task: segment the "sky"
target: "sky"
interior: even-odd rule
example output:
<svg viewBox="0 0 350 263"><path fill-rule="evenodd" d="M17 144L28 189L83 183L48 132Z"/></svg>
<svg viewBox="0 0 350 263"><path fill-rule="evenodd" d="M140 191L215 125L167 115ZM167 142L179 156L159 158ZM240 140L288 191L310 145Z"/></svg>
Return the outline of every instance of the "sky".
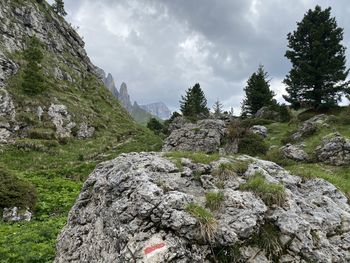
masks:
<svg viewBox="0 0 350 263"><path fill-rule="evenodd" d="M243 90L250 75L262 64L269 75L271 87L275 92L277 101L283 102L282 95L286 92L282 81L292 66L284 56L287 46L286 34L295 30L297 22L301 20L309 8L313 9L317 4L324 8L332 6L332 16L336 17L339 26L344 28L344 46L350 47L350 0L344 0L295 0L291 1L285 0L65 0L65 7L68 14L66 18L77 30L84 39L89 57L95 65L112 74L118 87L123 82L127 83L131 99L141 104L163 101L172 110L178 110L180 99L187 89L196 83L200 84L206 95L210 108L217 99L228 109L232 107L238 113L244 94ZM345 52L350 62L349 50Z"/></svg>

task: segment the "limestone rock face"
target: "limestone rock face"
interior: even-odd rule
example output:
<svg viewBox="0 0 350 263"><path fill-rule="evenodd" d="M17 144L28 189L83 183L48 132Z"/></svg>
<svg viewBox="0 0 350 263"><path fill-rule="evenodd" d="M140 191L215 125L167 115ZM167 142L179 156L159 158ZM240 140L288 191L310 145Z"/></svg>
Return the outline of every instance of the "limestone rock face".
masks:
<svg viewBox="0 0 350 263"><path fill-rule="evenodd" d="M306 161L308 158L308 156L303 149L302 149L298 146L290 144L287 144L281 148L281 151L284 157L297 161Z"/></svg>
<svg viewBox="0 0 350 263"><path fill-rule="evenodd" d="M298 131L291 136L292 140L296 141L301 139L302 137L307 136L312 134L317 130L319 126L324 125L326 125L326 121L328 120L328 116L327 116L324 114L319 114L321 115L317 115L307 120L299 127Z"/></svg>
<svg viewBox="0 0 350 263"><path fill-rule="evenodd" d="M129 96L128 91L126 83L123 82L121 85L119 92L119 100L127 111L130 112L132 111L133 106L130 99L130 94Z"/></svg>
<svg viewBox="0 0 350 263"><path fill-rule="evenodd" d="M95 131L95 128L87 125L86 123L82 123L80 126L77 136L77 138L81 139L90 138L94 135Z"/></svg>
<svg viewBox="0 0 350 263"><path fill-rule="evenodd" d="M280 114L277 112L271 109L270 107L264 106L256 112L255 117L258 118L267 119L271 120L280 121Z"/></svg>
<svg viewBox="0 0 350 263"><path fill-rule="evenodd" d="M27 221L27 222L31 220L32 214L28 209L23 211L18 209L17 207L12 207L14 208L4 208L3 213L3 221L6 222L14 222L23 221Z"/></svg>
<svg viewBox="0 0 350 263"><path fill-rule="evenodd" d="M321 145L317 147L315 151L317 159L322 162L329 164L338 166L342 165L346 165L350 164L350 140L345 138L338 133L336 133L325 137Z"/></svg>
<svg viewBox="0 0 350 263"><path fill-rule="evenodd" d="M215 152L219 151L219 148L222 140L226 132L226 127L225 122L221 120L211 119L208 119L199 121L195 124L191 123L187 123L182 126L178 129L174 129L171 133L166 139L163 147L163 151L201 151L209 153Z"/></svg>
<svg viewBox="0 0 350 263"><path fill-rule="evenodd" d="M51 105L48 111L48 115L50 116L52 121L56 128L56 132L59 138L71 137L71 131L76 125L75 123L71 121L71 116L67 110L67 108L65 105L57 104L51 104Z"/></svg>
<svg viewBox="0 0 350 263"><path fill-rule="evenodd" d="M259 125L255 125L253 126L249 129L252 133L257 134L263 137L264 138L266 138L268 134L268 130L265 126Z"/></svg>
<svg viewBox="0 0 350 263"><path fill-rule="evenodd" d="M86 181L79 197L69 214L68 222L59 237L55 262L150 262L154 263L169 262L214 262L212 250L219 250L229 247L238 247L241 262L272 262L269 253L254 243L254 236L270 224L279 231L274 237L277 241L276 251L280 262L350 262L350 207L345 196L329 183L321 179L304 180L292 175L276 164L248 157L238 157L242 160L250 162L248 169L243 175L233 175L222 178L214 173L221 162L235 164L239 159L223 158L208 165L194 164L188 159L182 159L183 171L179 171L176 165L158 153L132 153L121 155L114 160L100 164ZM252 192L240 190L240 186L257 172L261 173L267 182L283 184L285 188L285 201L280 205L267 206L259 196ZM216 221L210 226L212 237L203 234L203 223L188 210L188 205L193 203L205 207L205 195L209 192L221 192L224 197L217 210L210 211ZM216 188L220 180L221 188Z"/></svg>

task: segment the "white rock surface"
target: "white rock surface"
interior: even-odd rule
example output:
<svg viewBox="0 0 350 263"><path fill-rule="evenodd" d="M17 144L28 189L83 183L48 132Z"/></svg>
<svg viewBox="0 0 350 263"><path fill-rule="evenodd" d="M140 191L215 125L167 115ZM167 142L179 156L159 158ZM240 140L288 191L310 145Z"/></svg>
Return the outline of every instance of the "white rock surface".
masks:
<svg viewBox="0 0 350 263"><path fill-rule="evenodd" d="M183 159L184 170L189 170L185 175L170 161L158 153L131 153L122 155L114 160L100 164L85 183L81 193L70 213L68 221L58 240L56 262L213 262L212 249L222 249L231 246L240 246L241 262L272 262L268 254L249 239L256 235L267 224L271 224L279 230L278 238L281 248L279 256L280 262L330 262L350 262L350 208L344 195L331 184L321 179L305 180L292 175L276 164L248 157L241 157L252 162L242 177L238 175L223 179L211 174L220 162L237 162L227 158L205 166L194 164L187 159ZM284 184L286 199L282 206L269 207L254 193L239 190L239 186L257 172L261 172L268 182ZM213 238L210 242L201 235L200 221L185 209L189 203L196 203L205 206L205 193L211 191L223 191L224 199L219 209L211 212L217 222L213 226ZM223 180L224 188L219 190L216 186L219 180Z"/></svg>

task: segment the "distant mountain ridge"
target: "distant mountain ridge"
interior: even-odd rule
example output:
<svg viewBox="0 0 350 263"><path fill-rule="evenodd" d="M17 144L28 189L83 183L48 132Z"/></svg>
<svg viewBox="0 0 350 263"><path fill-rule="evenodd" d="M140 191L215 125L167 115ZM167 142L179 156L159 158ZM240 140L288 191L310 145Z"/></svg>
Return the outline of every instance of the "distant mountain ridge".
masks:
<svg viewBox="0 0 350 263"><path fill-rule="evenodd" d="M170 118L171 112L166 105L162 102L150 103L152 104L139 105L136 101L132 104L130 96L128 92L127 85L125 82L122 82L119 91L116 87L114 79L111 73L106 74L102 68L98 70L100 76L108 90L110 90L113 95L117 98L123 106L132 116L137 122L143 124L147 123L150 118L155 117L164 120Z"/></svg>
<svg viewBox="0 0 350 263"><path fill-rule="evenodd" d="M144 105L140 105L141 108L150 113L164 120L169 119L171 115L171 112L167 106L162 102L155 102L157 103L153 103Z"/></svg>

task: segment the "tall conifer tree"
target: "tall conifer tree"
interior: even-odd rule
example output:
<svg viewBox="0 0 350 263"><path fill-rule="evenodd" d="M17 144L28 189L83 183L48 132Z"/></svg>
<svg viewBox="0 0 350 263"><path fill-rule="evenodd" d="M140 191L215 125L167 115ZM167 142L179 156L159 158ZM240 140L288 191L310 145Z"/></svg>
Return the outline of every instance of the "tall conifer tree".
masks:
<svg viewBox="0 0 350 263"><path fill-rule="evenodd" d="M301 22L297 23L297 29L293 33L289 33L287 37L289 50L287 50L285 56L292 62L292 68L284 81L287 86L288 95L284 96L285 100L291 103L292 107L297 108L303 105L315 108L325 107L329 107L337 104L343 94L347 91L348 83L345 81L349 71L346 68L345 47L340 43L343 39L343 29L338 27L335 18L331 18L331 7L322 10L320 6L316 6L314 10L309 10L304 16Z"/></svg>
<svg viewBox="0 0 350 263"><path fill-rule="evenodd" d="M267 71L265 72L263 67L264 66L260 65L257 71L251 75L247 82L247 86L244 88L245 94L245 98L242 104L242 115L254 115L258 110L264 106L269 106L274 104L276 102L272 99L275 95L274 92L270 90L270 88Z"/></svg>

